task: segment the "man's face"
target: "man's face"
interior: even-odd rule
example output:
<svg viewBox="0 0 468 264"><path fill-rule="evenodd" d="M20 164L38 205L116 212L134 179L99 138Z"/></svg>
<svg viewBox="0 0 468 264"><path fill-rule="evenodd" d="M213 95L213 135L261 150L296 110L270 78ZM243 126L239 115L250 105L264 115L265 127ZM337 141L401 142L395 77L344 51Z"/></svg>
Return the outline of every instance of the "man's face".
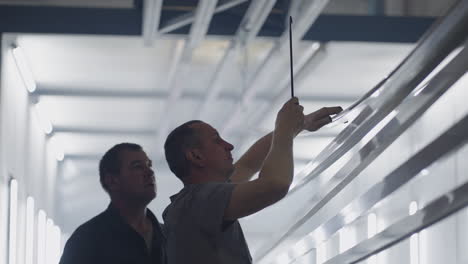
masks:
<svg viewBox="0 0 468 264"><path fill-rule="evenodd" d="M231 152L234 147L229 143L222 139L216 130L208 124L201 122L192 125L192 128L196 130L200 143L200 147L198 148L202 157L202 165L209 170L213 171L222 175L228 179L233 172L234 171L233 160Z"/></svg>
<svg viewBox="0 0 468 264"><path fill-rule="evenodd" d="M122 198L135 202L148 203L156 197L156 183L153 169L152 168L152 163L149 159L144 151L137 151L125 150L120 153L120 173L116 177L116 187L119 194Z"/></svg>

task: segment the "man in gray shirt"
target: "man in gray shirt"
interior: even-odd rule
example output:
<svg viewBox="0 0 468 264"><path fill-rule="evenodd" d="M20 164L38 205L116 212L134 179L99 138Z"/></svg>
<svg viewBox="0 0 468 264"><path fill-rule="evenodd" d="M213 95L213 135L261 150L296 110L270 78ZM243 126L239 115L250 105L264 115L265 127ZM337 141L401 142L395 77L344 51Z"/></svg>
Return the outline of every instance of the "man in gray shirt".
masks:
<svg viewBox="0 0 468 264"><path fill-rule="evenodd" d="M165 154L170 169L184 184L184 188L171 198L171 203L166 209L163 214L167 235L167 252L168 264L186 264L190 263L203 264L247 264L253 262L240 225L237 219L253 214L278 201L286 195L293 178L293 139L303 128L313 132L331 121L330 116L341 111L341 107L324 108L304 117L303 107L299 105L297 98L293 98L286 102L278 114L274 131L260 139L234 164L231 153L234 147L222 139L215 129L208 124L197 120L188 122L178 127L171 132L165 142ZM259 171L259 178L249 181L252 176Z"/></svg>

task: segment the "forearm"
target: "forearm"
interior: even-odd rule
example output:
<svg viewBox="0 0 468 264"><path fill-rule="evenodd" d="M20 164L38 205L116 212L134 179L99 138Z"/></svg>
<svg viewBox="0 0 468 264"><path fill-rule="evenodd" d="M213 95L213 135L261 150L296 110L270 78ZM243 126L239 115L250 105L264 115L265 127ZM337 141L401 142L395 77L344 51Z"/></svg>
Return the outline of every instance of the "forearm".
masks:
<svg viewBox="0 0 468 264"><path fill-rule="evenodd" d="M247 169L251 171L252 175L259 171L263 164L271 147L273 135L272 131L258 140L245 152L236 164L236 166L242 167Z"/></svg>
<svg viewBox="0 0 468 264"><path fill-rule="evenodd" d="M272 184L284 191L286 193L293 179L293 172L294 168L293 159L293 136L279 132L274 132L276 133L273 138L270 150L264 161L263 166L260 171L259 178Z"/></svg>

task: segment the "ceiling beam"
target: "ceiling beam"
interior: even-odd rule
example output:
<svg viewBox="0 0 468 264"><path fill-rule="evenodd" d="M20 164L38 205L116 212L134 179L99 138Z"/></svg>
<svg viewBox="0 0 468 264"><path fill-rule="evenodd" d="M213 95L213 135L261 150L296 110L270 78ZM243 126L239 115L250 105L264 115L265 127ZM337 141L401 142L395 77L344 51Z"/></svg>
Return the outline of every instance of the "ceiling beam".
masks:
<svg viewBox="0 0 468 264"><path fill-rule="evenodd" d="M158 33L159 26L162 9L163 0L144 0L143 5L143 14L142 29L143 39L145 46L151 46Z"/></svg>
<svg viewBox="0 0 468 264"><path fill-rule="evenodd" d="M142 12L141 7L137 5L132 9L112 8L83 8L36 6L0 6L0 32L27 33L86 34L142 36ZM357 41L415 43L436 19L433 17L412 17L329 15L321 15L314 24L303 37L303 40L324 41ZM215 16L207 33L208 35L227 36L233 36L237 32L242 16L237 15L246 13L247 6L243 4L238 4L221 15ZM278 37L284 32L284 26L268 26L261 29L257 36L268 37ZM163 14L160 25L165 25L169 21L184 14L182 11L165 11L163 5ZM277 12L269 14L268 21L282 21L285 15ZM176 34L188 34L190 29L187 25L170 32Z"/></svg>
<svg viewBox="0 0 468 264"><path fill-rule="evenodd" d="M246 47L257 35L277 0L258 0L251 3L238 29L235 37L231 41L221 61L217 66L208 86L207 95L205 99L199 108L198 113L198 119L203 119L212 104L218 97L222 90L223 86L221 79L222 75L225 71L226 67L234 63L237 53L237 48L240 46Z"/></svg>
<svg viewBox="0 0 468 264"><path fill-rule="evenodd" d="M255 97L258 90L262 87L261 82L270 77L271 68L274 67L282 66L281 63L284 59L289 42L289 32L285 31L275 44L275 45L270 51L266 58L258 68L252 79L249 82L244 92L242 100L239 102L238 106L226 121L224 127L220 130L224 133L228 133L231 128L235 126L242 113L242 106L250 103ZM325 7L329 0L319 0L317 1L311 1L305 6L303 6L299 15L292 26L293 35L292 39L293 45L300 41L312 24L315 22L319 15ZM284 72L288 72L288 68L282 71Z"/></svg>
<svg viewBox="0 0 468 264"><path fill-rule="evenodd" d="M62 0L49 0L45 1L31 0L0 0L0 5L22 5L27 6L25 5L32 6L53 6L72 7L95 8L134 8L134 0L70 0L66 1Z"/></svg>
<svg viewBox="0 0 468 264"><path fill-rule="evenodd" d="M159 31L162 34L171 32L193 23L195 19L195 12L191 12L184 14L170 19L170 20L166 21L164 25L163 24ZM226 10L234 7L243 3L247 2L249 0L230 0L230 1L223 3L216 7L214 13L216 14L222 12Z"/></svg>
<svg viewBox="0 0 468 264"><path fill-rule="evenodd" d="M172 118L171 117L171 109L176 103L181 96L185 87L184 87L178 82L185 77L190 69L190 64L193 52L193 51L200 43L204 38L207 32L217 4L217 0L200 0L195 13L195 20L190 29L190 33L185 42L176 47L175 55L168 79L167 90L170 91L168 96L161 116L163 117L159 122L159 130L156 137L155 148L157 154L161 153L161 147L168 133Z"/></svg>

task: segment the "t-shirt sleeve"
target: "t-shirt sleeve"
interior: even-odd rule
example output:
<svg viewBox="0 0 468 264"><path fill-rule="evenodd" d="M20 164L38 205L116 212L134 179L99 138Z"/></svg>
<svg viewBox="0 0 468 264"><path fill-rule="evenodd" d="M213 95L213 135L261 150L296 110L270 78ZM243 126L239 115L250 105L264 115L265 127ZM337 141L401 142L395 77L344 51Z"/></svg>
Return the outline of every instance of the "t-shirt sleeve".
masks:
<svg viewBox="0 0 468 264"><path fill-rule="evenodd" d="M232 192L236 184L226 183L208 183L198 186L196 191L194 205L192 209L194 212L198 224L203 231L213 234L221 231L224 217L224 213L229 204Z"/></svg>

